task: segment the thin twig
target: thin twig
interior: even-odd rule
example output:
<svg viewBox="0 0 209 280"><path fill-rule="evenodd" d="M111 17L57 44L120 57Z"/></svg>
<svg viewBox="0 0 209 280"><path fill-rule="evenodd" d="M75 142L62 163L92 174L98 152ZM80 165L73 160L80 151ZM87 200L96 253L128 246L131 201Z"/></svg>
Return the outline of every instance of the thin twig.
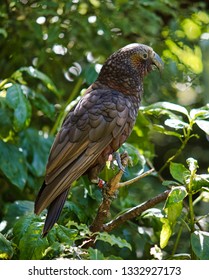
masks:
<svg viewBox="0 0 209 280"><path fill-rule="evenodd" d="M119 183L119 187L124 187L134 183L143 178L147 176L153 172L155 171L154 167L153 169L151 169L147 171L132 179L124 182Z"/></svg>

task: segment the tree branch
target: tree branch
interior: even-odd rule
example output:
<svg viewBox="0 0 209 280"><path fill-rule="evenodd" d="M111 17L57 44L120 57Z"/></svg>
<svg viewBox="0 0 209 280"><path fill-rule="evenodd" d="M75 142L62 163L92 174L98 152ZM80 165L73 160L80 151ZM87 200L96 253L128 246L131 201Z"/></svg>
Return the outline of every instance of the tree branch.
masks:
<svg viewBox="0 0 209 280"><path fill-rule="evenodd" d="M106 184L103 188L103 199L101 204L97 212L97 214L93 222L90 227L90 230L93 232L103 231L103 224L109 213L110 206L112 201L115 197L116 192L119 187L119 183L124 172L124 169L120 169L118 173L108 182ZM129 157L127 153L124 153L122 159L121 157L121 162L124 168L128 165Z"/></svg>
<svg viewBox="0 0 209 280"><path fill-rule="evenodd" d="M101 204L98 209L97 214L93 222L90 227L91 232L105 231L103 230L107 231L104 228L104 223L106 219L108 216L110 208L112 201L116 196L116 193L119 188L122 187L129 185L152 173L155 169L152 169L132 179L125 182L120 183L121 178L124 172L124 170L128 163L129 159L129 157L127 153L125 153L121 155L121 162L124 168L119 170L119 171L103 188L103 199Z"/></svg>
<svg viewBox="0 0 209 280"><path fill-rule="evenodd" d="M142 214L144 211L153 207L157 204L161 202L166 200L169 194L170 190L166 190L166 191L145 202L135 207L134 207L123 214L119 216L115 219L103 225L103 230L107 232L113 231L112 230L128 220L132 219Z"/></svg>
<svg viewBox="0 0 209 280"><path fill-rule="evenodd" d="M124 170L128 163L129 157L127 153L121 154L121 163L124 168L120 169L118 173L108 182L106 184L103 188L103 199L100 205L95 218L90 227L91 232L95 233L103 231L109 232L111 231L125 222L138 216L143 212L148 209L165 200L167 197L170 191L168 190L145 202L129 210L123 214L109 222L105 224L105 220L106 220L109 214L111 204L116 195L117 190L121 187L123 187L131 184L150 174L155 170L153 168L146 172L132 179L125 182L120 183L121 178L124 172ZM90 240L85 240L81 247L89 248L94 245L96 234L94 234Z"/></svg>

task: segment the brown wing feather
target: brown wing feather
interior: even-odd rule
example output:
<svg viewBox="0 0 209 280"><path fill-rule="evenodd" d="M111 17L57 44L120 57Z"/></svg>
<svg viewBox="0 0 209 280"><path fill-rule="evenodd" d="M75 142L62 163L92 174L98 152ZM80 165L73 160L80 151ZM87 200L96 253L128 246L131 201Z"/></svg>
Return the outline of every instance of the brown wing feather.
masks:
<svg viewBox="0 0 209 280"><path fill-rule="evenodd" d="M56 138L51 150L46 172L45 183L41 189L37 198L35 206L35 212L39 213L48 206L62 193L70 187L71 183L77 179L86 172L100 155L105 148L119 135L122 134L123 131L128 119L128 112L129 108L125 102L121 102L123 106L120 105L120 111L117 107L118 102L125 98L118 92L114 92L110 90L95 90L85 96L69 114L66 118L61 129Z"/></svg>

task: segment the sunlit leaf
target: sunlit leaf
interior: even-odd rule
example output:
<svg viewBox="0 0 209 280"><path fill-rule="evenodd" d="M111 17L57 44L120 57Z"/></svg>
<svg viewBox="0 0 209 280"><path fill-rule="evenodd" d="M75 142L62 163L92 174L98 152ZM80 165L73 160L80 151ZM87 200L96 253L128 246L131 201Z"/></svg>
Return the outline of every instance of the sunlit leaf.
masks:
<svg viewBox="0 0 209 280"><path fill-rule="evenodd" d="M209 135L209 121L203 120L196 120L196 123L199 127L201 129L208 135Z"/></svg>
<svg viewBox="0 0 209 280"><path fill-rule="evenodd" d="M171 205L175 205L175 204L180 202L184 200L183 199L187 196L187 192L185 187L181 186L177 186L179 187L173 187L168 196L168 197L166 201L165 208L167 208L171 206Z"/></svg>
<svg viewBox="0 0 209 280"><path fill-rule="evenodd" d="M167 218L170 224L170 225L174 225L181 214L183 206L183 201L186 196L187 196L187 192L185 187L180 187L173 187L170 193L169 194L164 207L164 210L166 214L166 218Z"/></svg>
<svg viewBox="0 0 209 280"><path fill-rule="evenodd" d="M160 113L164 113L164 110L166 110L165 112L170 110L171 111L175 111L183 114L187 116L188 116L188 112L185 107L172 103L168 102L158 102L141 109L146 110L146 112L153 111L158 111Z"/></svg>
<svg viewBox="0 0 209 280"><path fill-rule="evenodd" d="M172 234L172 230L170 225L168 219L161 219L161 220L163 223L162 229L160 235L160 246L162 249L166 247L170 238Z"/></svg>
<svg viewBox="0 0 209 280"><path fill-rule="evenodd" d="M199 175L200 174L196 175L195 175L193 179L192 186L192 191L195 192L199 191L204 188L206 190L208 190L209 186L209 174L203 174Z"/></svg>
<svg viewBox="0 0 209 280"><path fill-rule="evenodd" d="M190 113L190 117L195 120L197 119L199 120L204 119L208 119L209 117L209 107L208 109L206 105L205 107L200 108L196 109L196 108L191 110Z"/></svg>
<svg viewBox="0 0 209 280"><path fill-rule="evenodd" d="M164 218L161 218L161 222L163 223L162 229L160 235L160 244L161 248L162 248L166 247L171 236L175 225L177 220L180 216L183 208L183 199L187 196L187 192L185 187L182 187L178 186L180 187L173 187L170 193L169 194L164 207L164 211L166 215Z"/></svg>
<svg viewBox="0 0 209 280"><path fill-rule="evenodd" d="M166 125L170 127L175 129L175 130L187 128L189 125L189 124L177 119L168 119L165 121L165 125Z"/></svg>
<svg viewBox="0 0 209 280"><path fill-rule="evenodd" d="M178 202L174 204L170 204L169 206L168 202L165 209L164 207L164 210L167 216L168 222L169 220L170 225L174 226L177 220L181 214L183 207L183 201L179 201L181 202Z"/></svg>
<svg viewBox="0 0 209 280"><path fill-rule="evenodd" d="M173 178L183 184L185 180L185 176L188 175L190 175L190 172L189 171L183 164L171 162L170 165L170 172Z"/></svg>

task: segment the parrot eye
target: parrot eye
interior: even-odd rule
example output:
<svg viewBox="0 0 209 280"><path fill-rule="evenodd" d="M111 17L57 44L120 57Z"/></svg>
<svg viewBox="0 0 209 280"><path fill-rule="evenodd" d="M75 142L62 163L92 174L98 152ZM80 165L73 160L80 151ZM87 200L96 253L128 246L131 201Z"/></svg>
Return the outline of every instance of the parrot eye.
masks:
<svg viewBox="0 0 209 280"><path fill-rule="evenodd" d="M147 53L143 53L142 56L142 57L145 61L148 57L148 54Z"/></svg>

